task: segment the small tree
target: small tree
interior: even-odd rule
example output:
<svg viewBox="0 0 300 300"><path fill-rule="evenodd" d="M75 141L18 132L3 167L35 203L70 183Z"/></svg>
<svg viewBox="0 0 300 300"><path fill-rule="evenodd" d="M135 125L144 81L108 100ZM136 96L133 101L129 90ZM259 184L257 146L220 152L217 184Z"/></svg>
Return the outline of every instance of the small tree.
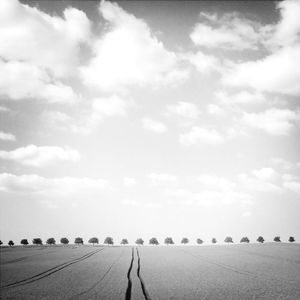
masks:
<svg viewBox="0 0 300 300"><path fill-rule="evenodd" d="M199 244L200 245L204 243L202 239L198 238L196 241L198 245Z"/></svg>
<svg viewBox="0 0 300 300"><path fill-rule="evenodd" d="M75 239L74 243L78 245L81 245L79 244L83 245L84 243L83 238L79 237L75 238Z"/></svg>
<svg viewBox="0 0 300 300"><path fill-rule="evenodd" d="M8 243L8 245L12 247L13 245L14 247L14 243L11 239Z"/></svg>
<svg viewBox="0 0 300 300"><path fill-rule="evenodd" d="M166 245L170 245L174 244L174 242L172 238L173 237L166 237L164 241L164 242Z"/></svg>
<svg viewBox="0 0 300 300"><path fill-rule="evenodd" d="M248 237L243 237L240 242L241 243L249 243L250 241Z"/></svg>
<svg viewBox="0 0 300 300"><path fill-rule="evenodd" d="M51 246L51 245L55 245L56 242L54 238L48 238L46 242L47 244Z"/></svg>
<svg viewBox="0 0 300 300"><path fill-rule="evenodd" d="M99 241L97 237L92 237L94 238L90 238L88 242L89 243L93 244L94 247L94 244L99 244Z"/></svg>
<svg viewBox="0 0 300 300"><path fill-rule="evenodd" d="M189 239L185 237L183 239L182 237L181 243L184 244L184 245L189 243Z"/></svg>
<svg viewBox="0 0 300 300"><path fill-rule="evenodd" d="M123 240L122 238L121 244L123 245L127 245L128 243L128 241L125 237Z"/></svg>
<svg viewBox="0 0 300 300"><path fill-rule="evenodd" d="M291 236L289 238L289 242L295 242L295 238Z"/></svg>
<svg viewBox="0 0 300 300"><path fill-rule="evenodd" d="M43 243L42 244L42 239L40 238L34 238L32 242L34 245L42 245Z"/></svg>
<svg viewBox="0 0 300 300"><path fill-rule="evenodd" d="M212 243L214 244L218 243L217 242L216 238L212 238Z"/></svg>
<svg viewBox="0 0 300 300"><path fill-rule="evenodd" d="M144 244L144 240L142 238L138 238L135 243L138 245L143 245Z"/></svg>
<svg viewBox="0 0 300 300"><path fill-rule="evenodd" d="M262 236L260 236L257 238L257 242L262 243L264 243L265 240L264 239Z"/></svg>
<svg viewBox="0 0 300 300"><path fill-rule="evenodd" d="M64 237L60 239L60 243L66 245L70 242L69 241L66 237Z"/></svg>
<svg viewBox="0 0 300 300"><path fill-rule="evenodd" d="M158 238L153 237L149 240L149 244L154 245L159 245L159 243L157 239Z"/></svg>
<svg viewBox="0 0 300 300"><path fill-rule="evenodd" d="M27 239L22 239L20 242L20 244L24 245L28 245L29 243Z"/></svg>
<svg viewBox="0 0 300 300"><path fill-rule="evenodd" d="M277 235L274 239L275 242L281 242L279 235L278 237Z"/></svg>
<svg viewBox="0 0 300 300"><path fill-rule="evenodd" d="M226 237L224 241L226 243L233 243L233 241L232 237Z"/></svg>
<svg viewBox="0 0 300 300"><path fill-rule="evenodd" d="M113 245L114 244L113 239L112 237L106 237L104 241L104 244Z"/></svg>
<svg viewBox="0 0 300 300"><path fill-rule="evenodd" d="M3 243L0 239L0 247Z"/></svg>

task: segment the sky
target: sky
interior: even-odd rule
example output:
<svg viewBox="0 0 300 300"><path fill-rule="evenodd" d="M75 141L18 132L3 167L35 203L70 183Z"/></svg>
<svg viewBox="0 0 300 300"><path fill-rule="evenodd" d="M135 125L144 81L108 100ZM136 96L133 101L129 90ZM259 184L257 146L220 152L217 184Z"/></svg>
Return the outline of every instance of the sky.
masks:
<svg viewBox="0 0 300 300"><path fill-rule="evenodd" d="M96 235L101 241L107 236L112 236L117 244L124 237L132 243L140 236L147 242L153 235L161 242L169 235L178 243L184 235L194 242L199 237L209 244L213 236L220 242L231 235L236 243L245 235L253 242L261 234L268 242L278 235L286 242L290 235L300 240L300 104L300 2L291 0L279 2L265 1L101 1L32 1L0 0L0 238L5 244L11 239L17 243L22 239L68 237L71 242L78 236L88 239Z"/></svg>

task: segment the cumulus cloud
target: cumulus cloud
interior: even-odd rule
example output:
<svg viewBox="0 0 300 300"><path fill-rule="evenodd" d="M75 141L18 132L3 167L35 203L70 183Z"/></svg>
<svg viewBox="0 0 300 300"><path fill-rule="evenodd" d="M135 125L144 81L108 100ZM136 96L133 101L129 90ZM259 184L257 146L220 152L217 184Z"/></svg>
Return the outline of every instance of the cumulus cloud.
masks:
<svg viewBox="0 0 300 300"><path fill-rule="evenodd" d="M178 103L170 105L167 106L167 115L175 115L191 119L197 119L201 113L198 107L193 103L181 101L178 102Z"/></svg>
<svg viewBox="0 0 300 300"><path fill-rule="evenodd" d="M218 116L224 116L226 115L226 111L222 108L219 106L215 104L208 104L207 107L207 112L210 114Z"/></svg>
<svg viewBox="0 0 300 300"><path fill-rule="evenodd" d="M157 133L163 133L167 131L167 128L164 123L160 122L161 121L154 120L150 118L143 118L142 120L143 128L150 131Z"/></svg>
<svg viewBox="0 0 300 300"><path fill-rule="evenodd" d="M177 179L177 177L173 175L166 173L151 173L146 176L146 177L151 180L151 182L156 184L161 183L171 183L176 181Z"/></svg>
<svg viewBox="0 0 300 300"><path fill-rule="evenodd" d="M181 57L190 62L197 70L199 72L203 74L207 74L213 71L218 71L222 70L222 68L221 61L216 57L211 55L205 54L200 51L195 52L197 53L188 53Z"/></svg>
<svg viewBox="0 0 300 300"><path fill-rule="evenodd" d="M283 182L283 186L288 189L298 194L300 194L300 177L289 174L284 174L282 177Z"/></svg>
<svg viewBox="0 0 300 300"><path fill-rule="evenodd" d="M276 181L274 180L279 179L279 173L272 168L260 168L262 169L254 170L252 172L253 174L257 179L267 181Z"/></svg>
<svg viewBox="0 0 300 300"><path fill-rule="evenodd" d="M300 114L298 111L294 111L287 109L272 108L263 112L257 113L244 113L242 120L243 123L251 127L262 130L270 134L275 135L288 135L295 127L295 122L299 122L300 118Z"/></svg>
<svg viewBox="0 0 300 300"><path fill-rule="evenodd" d="M11 151L0 151L0 158L6 160L13 161L21 164L26 165L37 167L41 167L46 166L51 164L65 161L76 162L80 159L80 155L79 155L78 151L68 147L63 148L55 146L44 146L28 145L28 146L15 149Z"/></svg>
<svg viewBox="0 0 300 300"><path fill-rule="evenodd" d="M225 142L225 140L224 136L214 129L208 129L196 126L194 126L189 132L182 134L180 134L180 143L186 146L195 145L193 144L201 143L213 145L217 145L221 144Z"/></svg>
<svg viewBox="0 0 300 300"><path fill-rule="evenodd" d="M243 91L233 94L229 94L224 91L219 91L215 93L216 98L223 104L251 104L255 103L256 104L260 104L265 103L266 99L266 98L262 93L256 92L252 93L254 92Z"/></svg>
<svg viewBox="0 0 300 300"><path fill-rule="evenodd" d="M0 140L12 141L16 141L16 139L15 135L11 134L12 133L7 133L0 131Z"/></svg>
<svg viewBox="0 0 300 300"><path fill-rule="evenodd" d="M93 193L109 189L109 186L107 180L97 178L97 179L83 177L83 178L70 177L54 178L46 178L35 174L17 175L6 173L2 173L0 176L0 191L4 192L8 192L28 194L32 193L37 194L50 195L57 194L62 196L73 195L81 192L85 194L90 192Z"/></svg>
<svg viewBox="0 0 300 300"><path fill-rule="evenodd" d="M259 32L260 24L240 16L236 13L229 13L225 14L221 17L217 16L216 14L200 13L200 15L202 22L196 24L190 36L192 40L196 45L208 48L218 48L234 50L257 49L257 44L259 40Z"/></svg>
<svg viewBox="0 0 300 300"><path fill-rule="evenodd" d="M232 181L226 178L220 177L213 175L203 174L197 178L198 182L200 183L203 188L210 188L216 190L224 190L222 191L229 190L233 190L236 186L236 184Z"/></svg>
<svg viewBox="0 0 300 300"><path fill-rule="evenodd" d="M94 40L93 45L93 57L87 65L81 68L82 77L85 84L101 90L110 91L119 90L127 86L140 86L165 83L169 83L181 81L187 77L187 73L178 67L178 59L175 53L167 50L162 43L152 34L150 29L144 21L128 13L117 4L106 1L102 1L99 6L99 11L103 18L110 26L108 31L102 36Z"/></svg>
<svg viewBox="0 0 300 300"><path fill-rule="evenodd" d="M130 187L135 186L137 182L135 178L129 177L124 177L123 179L123 183L125 187Z"/></svg>

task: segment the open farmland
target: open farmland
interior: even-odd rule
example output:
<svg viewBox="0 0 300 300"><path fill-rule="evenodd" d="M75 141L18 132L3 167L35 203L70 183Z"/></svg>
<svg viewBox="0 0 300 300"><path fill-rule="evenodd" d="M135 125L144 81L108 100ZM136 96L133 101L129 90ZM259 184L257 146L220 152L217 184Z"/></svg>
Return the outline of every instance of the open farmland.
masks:
<svg viewBox="0 0 300 300"><path fill-rule="evenodd" d="M268 244L198 246L166 246L118 247L86 246L18 247L1 249L1 299L273 299L300 299L300 245L296 244L274 243Z"/></svg>

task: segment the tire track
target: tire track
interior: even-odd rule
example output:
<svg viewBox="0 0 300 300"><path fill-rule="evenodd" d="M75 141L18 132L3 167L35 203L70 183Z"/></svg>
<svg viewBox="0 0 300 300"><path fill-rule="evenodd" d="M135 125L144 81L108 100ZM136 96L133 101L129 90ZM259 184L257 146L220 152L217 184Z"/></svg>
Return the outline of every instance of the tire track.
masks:
<svg viewBox="0 0 300 300"><path fill-rule="evenodd" d="M143 294L145 299L147 300L151 300L151 297L150 297L148 292L146 288L146 286L140 273L141 265L140 261L140 257L139 252L137 247L136 249L138 260L138 262L137 275L140 281Z"/></svg>
<svg viewBox="0 0 300 300"><path fill-rule="evenodd" d="M59 265L49 269L45 271L28 278L3 286L0 289L3 289L12 288L25 285L30 283L35 282L51 275L71 265L82 261L86 259L103 250L105 248L100 248L102 249L92 251L86 254L81 257L74 259Z"/></svg>
<svg viewBox="0 0 300 300"><path fill-rule="evenodd" d="M94 289L97 285L101 283L102 281L110 271L113 267L120 259L123 255L124 251L124 248L119 256L110 266L100 279L94 283L91 287L84 291L76 295L75 295L68 299L71 300L77 299L82 296L85 295Z"/></svg>
<svg viewBox="0 0 300 300"><path fill-rule="evenodd" d="M134 260L134 250L132 247L132 256L130 266L128 270L127 275L128 283L125 296L125 300L130 300L131 298L132 283L131 276L130 277L132 269Z"/></svg>

